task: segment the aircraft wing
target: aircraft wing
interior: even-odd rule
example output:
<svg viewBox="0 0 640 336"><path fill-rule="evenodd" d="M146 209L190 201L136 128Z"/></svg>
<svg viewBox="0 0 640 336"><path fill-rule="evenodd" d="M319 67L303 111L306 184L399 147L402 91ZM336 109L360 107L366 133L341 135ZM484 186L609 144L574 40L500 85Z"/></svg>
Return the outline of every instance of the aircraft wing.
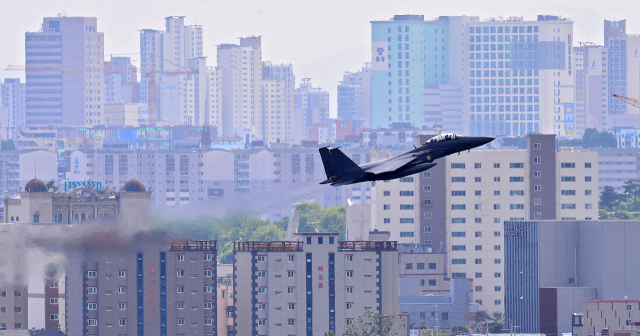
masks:
<svg viewBox="0 0 640 336"><path fill-rule="evenodd" d="M366 172L371 173L377 174L381 173L394 171L400 168L410 162L417 158L413 156L406 156L408 157L397 158L393 158L381 163L377 165L374 165L366 169Z"/></svg>

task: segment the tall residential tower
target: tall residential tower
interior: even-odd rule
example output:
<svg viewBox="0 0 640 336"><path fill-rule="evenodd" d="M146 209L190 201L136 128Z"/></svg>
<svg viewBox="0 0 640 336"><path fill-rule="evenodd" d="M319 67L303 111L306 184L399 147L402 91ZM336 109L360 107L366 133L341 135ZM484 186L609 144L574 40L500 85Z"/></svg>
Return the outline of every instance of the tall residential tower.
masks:
<svg viewBox="0 0 640 336"><path fill-rule="evenodd" d="M45 17L40 32L25 32L26 80L26 99L25 120L26 126L34 127L53 126L88 126L104 124L104 34L97 31L97 17L68 17Z"/></svg>

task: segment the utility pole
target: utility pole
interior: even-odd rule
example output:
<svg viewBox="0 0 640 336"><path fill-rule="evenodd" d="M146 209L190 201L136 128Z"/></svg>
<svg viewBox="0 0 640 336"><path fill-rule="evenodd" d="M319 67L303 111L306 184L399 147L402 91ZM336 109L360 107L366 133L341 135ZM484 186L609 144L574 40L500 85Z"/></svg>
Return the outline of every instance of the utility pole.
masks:
<svg viewBox="0 0 640 336"><path fill-rule="evenodd" d="M435 308L436 307L436 336L439 336L439 318L438 307L436 304Z"/></svg>

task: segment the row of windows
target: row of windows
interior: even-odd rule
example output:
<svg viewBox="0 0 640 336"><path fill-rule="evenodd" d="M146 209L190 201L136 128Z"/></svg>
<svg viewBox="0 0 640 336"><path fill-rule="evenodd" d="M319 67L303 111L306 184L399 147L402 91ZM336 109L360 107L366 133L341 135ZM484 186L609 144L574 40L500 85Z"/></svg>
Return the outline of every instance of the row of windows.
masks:
<svg viewBox="0 0 640 336"><path fill-rule="evenodd" d="M466 232L464 231L453 231L452 233L452 237L466 237ZM482 237L482 231L475 231L474 235L479 238ZM501 232L499 231L494 231L494 237L499 237L501 236Z"/></svg>
<svg viewBox="0 0 640 336"><path fill-rule="evenodd" d="M416 269L419 270L424 270L426 264L424 263L416 263ZM437 268L437 267L436 263L428 263L428 269L432 270L436 270ZM413 263L405 263L405 269L410 270L414 269L413 268Z"/></svg>
<svg viewBox="0 0 640 336"><path fill-rule="evenodd" d="M466 264L466 259L452 259L452 264ZM482 259L475 259L475 264L478 265L482 264ZM494 259L494 264L501 264L501 259ZM481 246L479 245L476 246L476 251L480 251L481 250ZM480 249L477 248L480 247Z"/></svg>
<svg viewBox="0 0 640 336"><path fill-rule="evenodd" d="M466 177L461 176L455 177L451 177L451 183L462 183L466 182ZM561 176L561 182L576 182L576 176ZM523 182L525 181L524 177L520 176L513 176L509 178L509 182ZM464 196L464 190L461 195L459 191L452 191L452 196ZM541 178L541 171L534 171L534 178ZM587 182L592 182L592 176L585 176L584 181ZM475 177L473 182L482 182L482 177ZM501 182L501 177L494 177L492 182ZM431 191L431 186L424 186L424 191ZM476 196L480 196L477 193Z"/></svg>
<svg viewBox="0 0 640 336"><path fill-rule="evenodd" d="M522 34L529 33L527 34L534 33L539 33L539 26L484 26L482 27L469 27L469 34L496 34L494 33L503 34L518 33Z"/></svg>
<svg viewBox="0 0 640 336"><path fill-rule="evenodd" d="M474 288L476 292L478 292L483 291L483 287L481 286L475 286L475 288ZM501 291L501 286L494 286L494 291Z"/></svg>
<svg viewBox="0 0 640 336"><path fill-rule="evenodd" d="M452 245L452 251L466 251L466 245ZM475 251L481 251L482 249L482 245L475 245ZM494 250L497 251L501 250L501 245L494 245Z"/></svg>

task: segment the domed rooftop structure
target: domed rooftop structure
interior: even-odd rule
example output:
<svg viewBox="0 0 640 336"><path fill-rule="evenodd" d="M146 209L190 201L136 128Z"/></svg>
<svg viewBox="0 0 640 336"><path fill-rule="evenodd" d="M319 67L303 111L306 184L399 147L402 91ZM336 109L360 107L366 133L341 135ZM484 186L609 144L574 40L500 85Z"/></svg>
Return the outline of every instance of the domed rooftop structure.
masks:
<svg viewBox="0 0 640 336"><path fill-rule="evenodd" d="M37 178L34 178L27 182L25 186L25 192L47 192L48 190L46 183L42 180Z"/></svg>
<svg viewBox="0 0 640 336"><path fill-rule="evenodd" d="M125 192L145 192L146 188L143 182L135 178L134 178L125 183L124 188Z"/></svg>

